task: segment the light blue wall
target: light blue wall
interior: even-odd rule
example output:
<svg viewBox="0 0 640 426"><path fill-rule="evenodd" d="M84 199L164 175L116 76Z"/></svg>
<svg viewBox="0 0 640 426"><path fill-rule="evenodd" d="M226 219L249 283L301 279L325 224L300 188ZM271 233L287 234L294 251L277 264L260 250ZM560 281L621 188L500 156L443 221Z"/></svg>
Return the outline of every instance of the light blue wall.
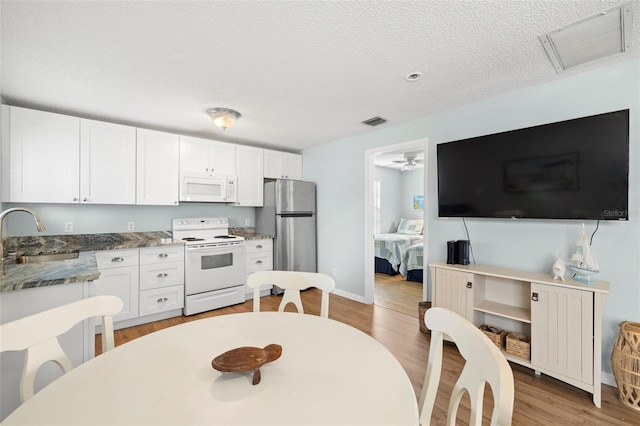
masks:
<svg viewBox="0 0 640 426"><path fill-rule="evenodd" d="M196 217L229 217L231 227L245 227L245 219L249 219L251 226L255 226L255 209L251 207L237 207L214 203L182 203L178 207L166 206L85 205L61 204L22 204L4 203L3 208L9 208L19 206L33 208L40 216L47 229L43 234L48 235L64 234L64 222L73 222L74 234L97 233L126 232L128 221L135 221L135 231L154 231L171 230L171 220L175 218ZM5 220L5 230L4 237L12 236L33 235L38 234L31 216L25 213L17 212L7 216Z"/></svg>
<svg viewBox="0 0 640 426"><path fill-rule="evenodd" d="M401 217L409 219L423 219L423 211L414 209L413 204L413 199L415 195L424 195L424 168L415 168L417 169L402 172L402 184L401 189L402 193L401 198L401 209L402 207Z"/></svg>
<svg viewBox="0 0 640 426"><path fill-rule="evenodd" d="M402 180L403 176L399 170L383 167L374 167L374 179L380 180L381 188L380 233L388 233L395 232L398 226L400 218L402 218Z"/></svg>
<svg viewBox="0 0 640 426"><path fill-rule="evenodd" d="M626 222L602 222L593 242L593 250L602 270L597 279L611 282L610 295L606 298L603 325L603 370L611 372L609 357L622 320L640 321L640 123L640 60L634 60L555 81L551 83L512 92L421 118L405 124L373 130L365 134L332 142L304 151L305 179L318 182L318 263L320 272L329 273L334 266L339 272L336 278L337 288L360 296L364 295L364 159L366 150L429 137L429 149L427 153L428 189L425 199L428 221L428 262L446 259L446 240L465 238L465 232L461 220L440 220L437 216L436 144L466 138L622 109L630 108L630 220ZM560 252L566 256L577 235L580 222L564 220L517 220L468 219L467 222L477 263L508 267L531 271L550 271L552 260ZM595 222L586 223L589 234L594 230Z"/></svg>

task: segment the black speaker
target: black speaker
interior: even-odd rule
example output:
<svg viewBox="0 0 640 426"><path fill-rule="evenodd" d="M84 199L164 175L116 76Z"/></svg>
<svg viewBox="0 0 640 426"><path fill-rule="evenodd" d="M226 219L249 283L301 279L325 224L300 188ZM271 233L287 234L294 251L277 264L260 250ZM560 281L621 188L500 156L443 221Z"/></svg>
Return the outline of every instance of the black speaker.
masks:
<svg viewBox="0 0 640 426"><path fill-rule="evenodd" d="M456 248L455 242L456 241L452 240L451 241L447 241L447 264L455 264L457 263Z"/></svg>
<svg viewBox="0 0 640 426"><path fill-rule="evenodd" d="M470 240L456 240L455 243L455 254L456 260L455 258L457 264L467 265L470 263L469 258L469 254Z"/></svg>

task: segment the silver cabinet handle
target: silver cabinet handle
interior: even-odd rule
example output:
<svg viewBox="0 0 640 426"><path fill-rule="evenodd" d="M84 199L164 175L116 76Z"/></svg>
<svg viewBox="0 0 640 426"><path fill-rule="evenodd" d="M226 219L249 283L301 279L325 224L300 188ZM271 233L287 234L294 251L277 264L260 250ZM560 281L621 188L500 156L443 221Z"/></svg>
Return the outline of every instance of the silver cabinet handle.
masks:
<svg viewBox="0 0 640 426"><path fill-rule="evenodd" d="M78 201L78 199L79 198L75 197L73 199L74 202Z"/></svg>
<svg viewBox="0 0 640 426"><path fill-rule="evenodd" d="M162 254L158 254L158 258L167 258L169 255L165 253L160 253Z"/></svg>
<svg viewBox="0 0 640 426"><path fill-rule="evenodd" d="M178 202L179 201L174 201L174 205L175 203L177 206Z"/></svg>
<svg viewBox="0 0 640 426"><path fill-rule="evenodd" d="M120 257L115 257L117 258L112 258L111 262L123 262L124 260L124 258Z"/></svg>
<svg viewBox="0 0 640 426"><path fill-rule="evenodd" d="M532 295L531 300L534 301L538 301L538 294L537 292L533 292Z"/></svg>
<svg viewBox="0 0 640 426"><path fill-rule="evenodd" d="M264 263L260 260L256 261L256 264L260 264Z"/></svg>
<svg viewBox="0 0 640 426"><path fill-rule="evenodd" d="M161 273L156 276L159 278L164 278L168 276L168 274L166 273Z"/></svg>
<svg viewBox="0 0 640 426"><path fill-rule="evenodd" d="M83 202L89 201L88 200L88 198L83 198Z"/></svg>
<svg viewBox="0 0 640 426"><path fill-rule="evenodd" d="M168 300L168 298L164 297L157 299L157 302L160 303L167 302Z"/></svg>
<svg viewBox="0 0 640 426"><path fill-rule="evenodd" d="M256 247L257 249L261 249L264 247L261 245L257 245Z"/></svg>
<svg viewBox="0 0 640 426"><path fill-rule="evenodd" d="M472 288L472 282L468 281L470 282L467 282L466 287L470 289Z"/></svg>

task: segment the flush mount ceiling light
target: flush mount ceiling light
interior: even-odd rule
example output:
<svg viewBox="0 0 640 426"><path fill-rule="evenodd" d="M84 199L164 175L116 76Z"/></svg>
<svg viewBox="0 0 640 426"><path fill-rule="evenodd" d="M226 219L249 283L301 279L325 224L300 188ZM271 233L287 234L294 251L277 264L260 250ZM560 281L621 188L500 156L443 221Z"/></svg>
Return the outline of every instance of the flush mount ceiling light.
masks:
<svg viewBox="0 0 640 426"><path fill-rule="evenodd" d="M621 5L538 37L557 72L561 72L569 68L627 51L631 47L632 15L632 2L628 2Z"/></svg>
<svg viewBox="0 0 640 426"><path fill-rule="evenodd" d="M225 130L230 127L234 125L236 121L241 115L240 113L232 109L224 108L212 108L207 110L207 114L208 113L215 124Z"/></svg>

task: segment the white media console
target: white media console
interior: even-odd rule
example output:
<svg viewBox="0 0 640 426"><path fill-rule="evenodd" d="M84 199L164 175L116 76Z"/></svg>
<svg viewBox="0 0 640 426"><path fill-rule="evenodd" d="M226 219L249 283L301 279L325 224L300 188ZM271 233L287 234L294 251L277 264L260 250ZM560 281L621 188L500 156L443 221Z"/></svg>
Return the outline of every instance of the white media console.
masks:
<svg viewBox="0 0 640 426"><path fill-rule="evenodd" d="M554 280L552 274L535 273L503 268L478 265L456 265L438 262L429 265L432 281L432 306L447 308L459 314L477 326L487 324L531 337L531 360L504 353L509 361L534 369L536 374L544 373L591 393L596 406L601 407L601 324L604 300L609 291L609 283L600 281L584 284L565 277L566 281Z"/></svg>

